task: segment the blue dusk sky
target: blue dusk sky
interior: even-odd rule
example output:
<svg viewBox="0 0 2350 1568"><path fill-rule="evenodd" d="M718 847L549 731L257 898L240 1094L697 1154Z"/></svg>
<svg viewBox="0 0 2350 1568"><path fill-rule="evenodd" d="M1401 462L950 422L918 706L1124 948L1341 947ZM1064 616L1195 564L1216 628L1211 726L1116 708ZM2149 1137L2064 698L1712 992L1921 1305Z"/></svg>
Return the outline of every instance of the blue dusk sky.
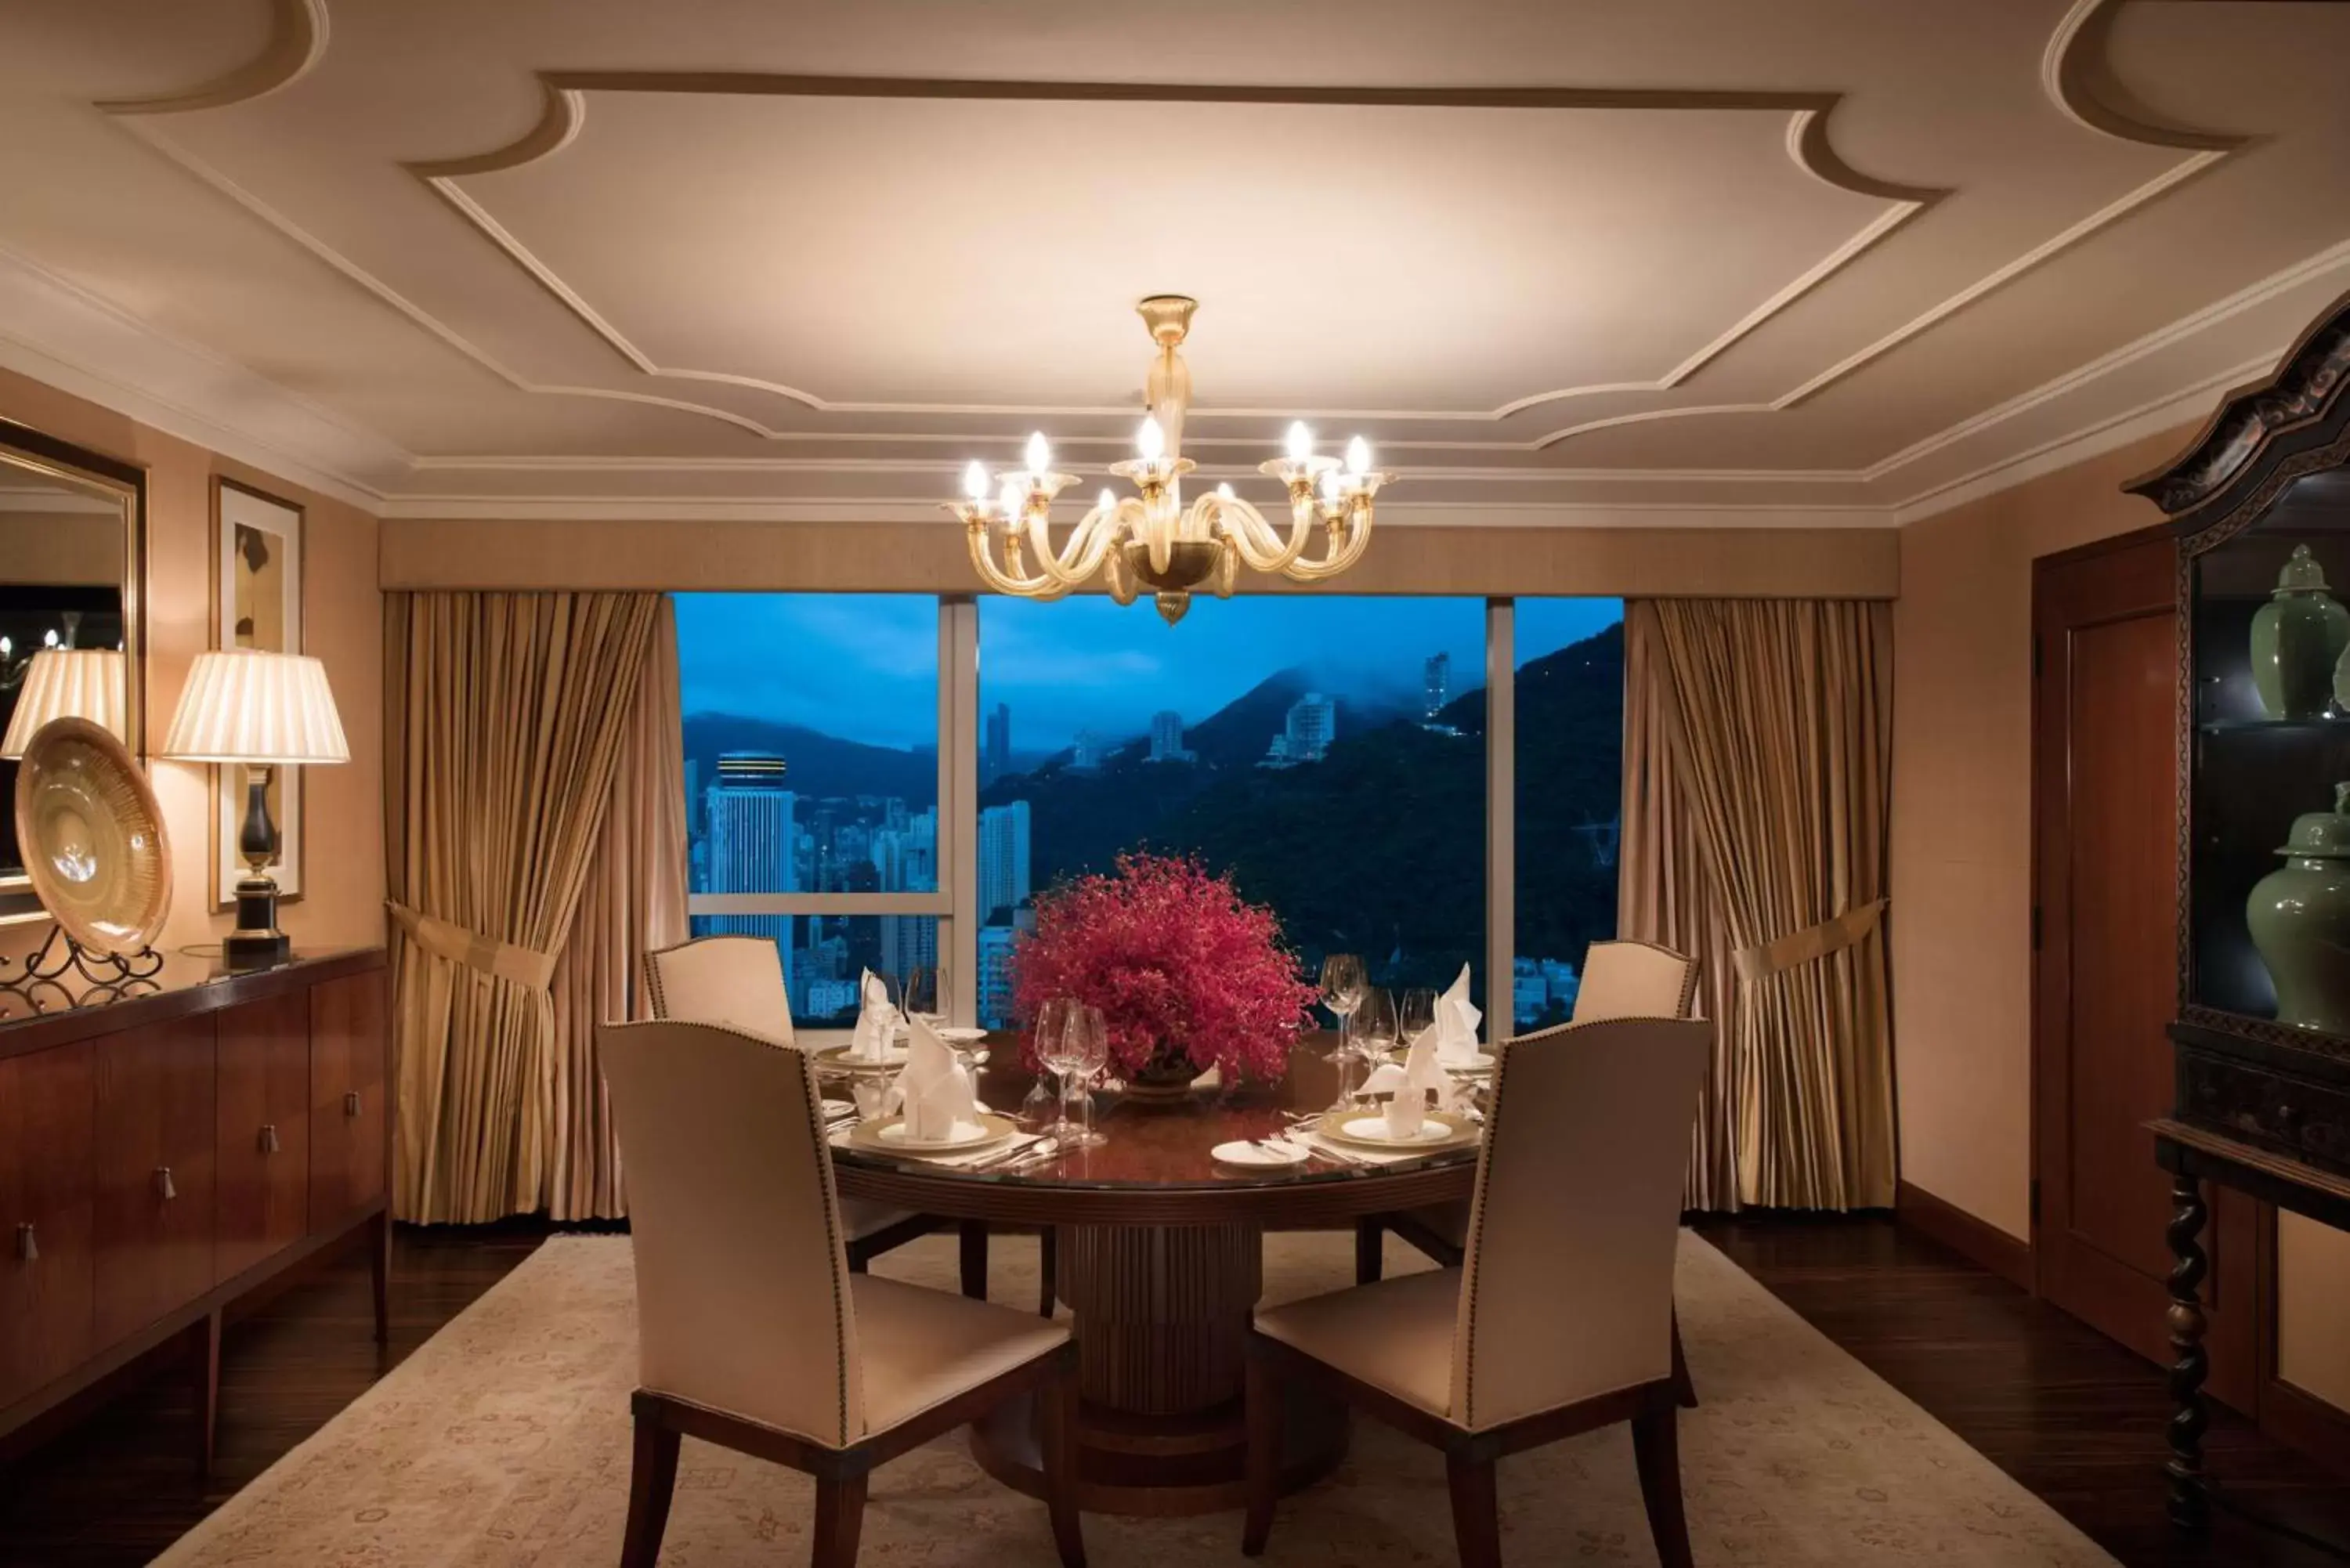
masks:
<svg viewBox="0 0 2350 1568"><path fill-rule="evenodd" d="M1063 748L1083 729L1111 737L1143 732L1153 711L1172 708L1190 722L1204 719L1277 670L1297 667L1335 695L1411 698L1420 688L1423 660L1439 651L1451 654L1455 694L1483 684L1484 603L1482 599L1243 595L1229 601L1198 598L1180 625L1168 628L1146 600L1127 607L1093 594L1046 604L984 597L980 599L980 681L983 710L1011 704L1014 750L1029 753ZM797 724L871 744L902 747L936 743L937 600L928 595L676 595L684 711L735 713ZM1597 598L1519 599L1516 659L1538 658L1621 620L1621 601Z"/></svg>

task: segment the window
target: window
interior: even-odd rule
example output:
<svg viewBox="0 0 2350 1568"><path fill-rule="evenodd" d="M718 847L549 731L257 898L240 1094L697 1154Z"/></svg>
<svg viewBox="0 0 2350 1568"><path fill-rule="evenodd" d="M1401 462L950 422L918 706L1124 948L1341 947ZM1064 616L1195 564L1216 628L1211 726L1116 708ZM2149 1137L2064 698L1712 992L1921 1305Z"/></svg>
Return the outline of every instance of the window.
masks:
<svg viewBox="0 0 2350 1568"><path fill-rule="evenodd" d="M1482 989L1485 875L1485 603L1482 599L1269 595L1197 601L1179 625L1095 596L1051 603L987 597L978 604L977 1012L982 1023L1009 1023L1009 955L1032 897L1062 877L1108 869L1123 849L1194 853L1277 913L1310 973L1329 950L1362 953L1377 982L1394 988L1449 985L1465 962Z"/></svg>
<svg viewBox="0 0 2350 1568"><path fill-rule="evenodd" d="M1621 796L1624 672L1621 601L1597 598L1519 598L1513 607L1515 823L1514 931L1511 1013L1516 1033L1547 1026L1571 1016L1586 946L1615 936Z"/></svg>
<svg viewBox="0 0 2350 1568"><path fill-rule="evenodd" d="M933 596L691 594L676 596L691 857L690 903L694 935L733 930L772 937L784 950L795 1024L842 1027L855 1016L857 979L865 968L896 975L939 960L942 862L951 845L941 838L941 606Z"/></svg>

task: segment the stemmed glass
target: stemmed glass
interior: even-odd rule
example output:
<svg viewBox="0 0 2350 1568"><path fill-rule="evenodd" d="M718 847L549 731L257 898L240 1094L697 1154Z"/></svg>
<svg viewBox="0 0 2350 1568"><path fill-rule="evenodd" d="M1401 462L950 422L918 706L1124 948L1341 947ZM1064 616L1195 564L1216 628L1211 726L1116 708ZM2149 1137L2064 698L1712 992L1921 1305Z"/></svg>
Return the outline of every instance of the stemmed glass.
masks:
<svg viewBox="0 0 2350 1568"><path fill-rule="evenodd" d="M1333 952L1325 958L1320 975L1320 987L1325 1005L1339 1021L1341 1037L1337 1045L1324 1059L1342 1064L1346 1061L1348 1022L1361 1000L1367 981L1360 957L1357 955Z"/></svg>
<svg viewBox="0 0 2350 1568"><path fill-rule="evenodd" d="M1383 988L1370 988L1365 992L1358 1012L1355 1015L1347 1043L1350 1052L1366 1065L1366 1078L1370 1068L1387 1060L1397 1044L1398 1012L1391 994Z"/></svg>
<svg viewBox="0 0 2350 1568"><path fill-rule="evenodd" d="M1069 997L1053 997L1044 1002L1038 1008L1032 1032L1033 1056L1039 1071L1021 1107L1020 1119L1023 1124L1045 1131L1058 1107L1058 1099L1045 1085L1045 1073L1058 1071L1054 1065L1059 1044L1066 1038L1069 1012L1078 1004Z"/></svg>
<svg viewBox="0 0 2350 1568"><path fill-rule="evenodd" d="M910 1017L918 1016L935 1026L945 1022L949 1008L949 988L946 971L934 966L919 966L908 971L904 982L904 1010Z"/></svg>
<svg viewBox="0 0 2350 1568"><path fill-rule="evenodd" d="M1399 1014L1399 1039L1407 1046L1435 1024L1438 997L1434 989L1421 987L1406 990L1400 1003Z"/></svg>
<svg viewBox="0 0 2350 1568"><path fill-rule="evenodd" d="M1094 1128L1094 1098L1091 1086L1108 1064L1108 1043L1105 1022L1098 1009L1088 1006L1078 1009L1069 1023L1070 1058L1077 1083L1076 1098L1082 1110L1078 1130L1063 1139L1063 1147L1095 1147L1107 1141L1105 1135Z"/></svg>

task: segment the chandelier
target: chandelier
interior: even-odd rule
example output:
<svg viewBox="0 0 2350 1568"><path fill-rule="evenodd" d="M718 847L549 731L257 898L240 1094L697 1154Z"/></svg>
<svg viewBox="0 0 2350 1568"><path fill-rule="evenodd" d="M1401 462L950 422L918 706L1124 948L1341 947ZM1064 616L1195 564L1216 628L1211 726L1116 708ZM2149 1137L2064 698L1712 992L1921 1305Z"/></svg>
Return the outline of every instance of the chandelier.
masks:
<svg viewBox="0 0 2350 1568"><path fill-rule="evenodd" d="M983 583L996 593L1057 600L1100 572L1115 601L1127 606L1148 587L1162 618L1171 626L1185 615L1195 588L1230 597L1241 566L1308 582L1336 577L1361 558L1372 531L1375 493L1392 476L1372 471L1368 446L1359 436L1348 442L1344 461L1314 453L1312 432L1300 421L1289 426L1284 456L1263 462L1258 470L1287 491L1290 516L1287 536L1225 483L1183 505L1180 480L1197 465L1180 455L1182 426L1190 398L1189 370L1180 352L1198 302L1180 296L1153 296L1137 306L1159 349L1147 381L1148 415L1138 431L1137 457L1108 468L1140 493L1119 500L1106 488L1057 549L1051 536L1050 509L1076 476L1052 471L1052 452L1041 431L1028 438L1023 468L993 479L976 460L965 471L966 499L947 506L966 526L972 563ZM1309 555L1318 526L1323 541L1319 553Z"/></svg>

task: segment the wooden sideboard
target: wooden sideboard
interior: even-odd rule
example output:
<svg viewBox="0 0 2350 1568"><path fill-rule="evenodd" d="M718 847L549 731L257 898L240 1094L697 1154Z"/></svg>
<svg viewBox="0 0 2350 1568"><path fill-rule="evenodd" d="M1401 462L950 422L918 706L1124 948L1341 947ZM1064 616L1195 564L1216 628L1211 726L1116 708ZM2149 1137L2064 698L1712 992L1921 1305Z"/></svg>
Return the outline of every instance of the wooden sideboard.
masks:
<svg viewBox="0 0 2350 1568"><path fill-rule="evenodd" d="M196 1386L201 1468L210 1468L223 1312L314 1253L364 1231L374 1279L376 1339L385 1339L390 1131L386 972L380 949L307 954L272 970L230 975L203 960L175 955L154 979L108 988L82 983L0 987L0 1454L39 1429L35 1424L148 1353L182 1341Z"/></svg>

